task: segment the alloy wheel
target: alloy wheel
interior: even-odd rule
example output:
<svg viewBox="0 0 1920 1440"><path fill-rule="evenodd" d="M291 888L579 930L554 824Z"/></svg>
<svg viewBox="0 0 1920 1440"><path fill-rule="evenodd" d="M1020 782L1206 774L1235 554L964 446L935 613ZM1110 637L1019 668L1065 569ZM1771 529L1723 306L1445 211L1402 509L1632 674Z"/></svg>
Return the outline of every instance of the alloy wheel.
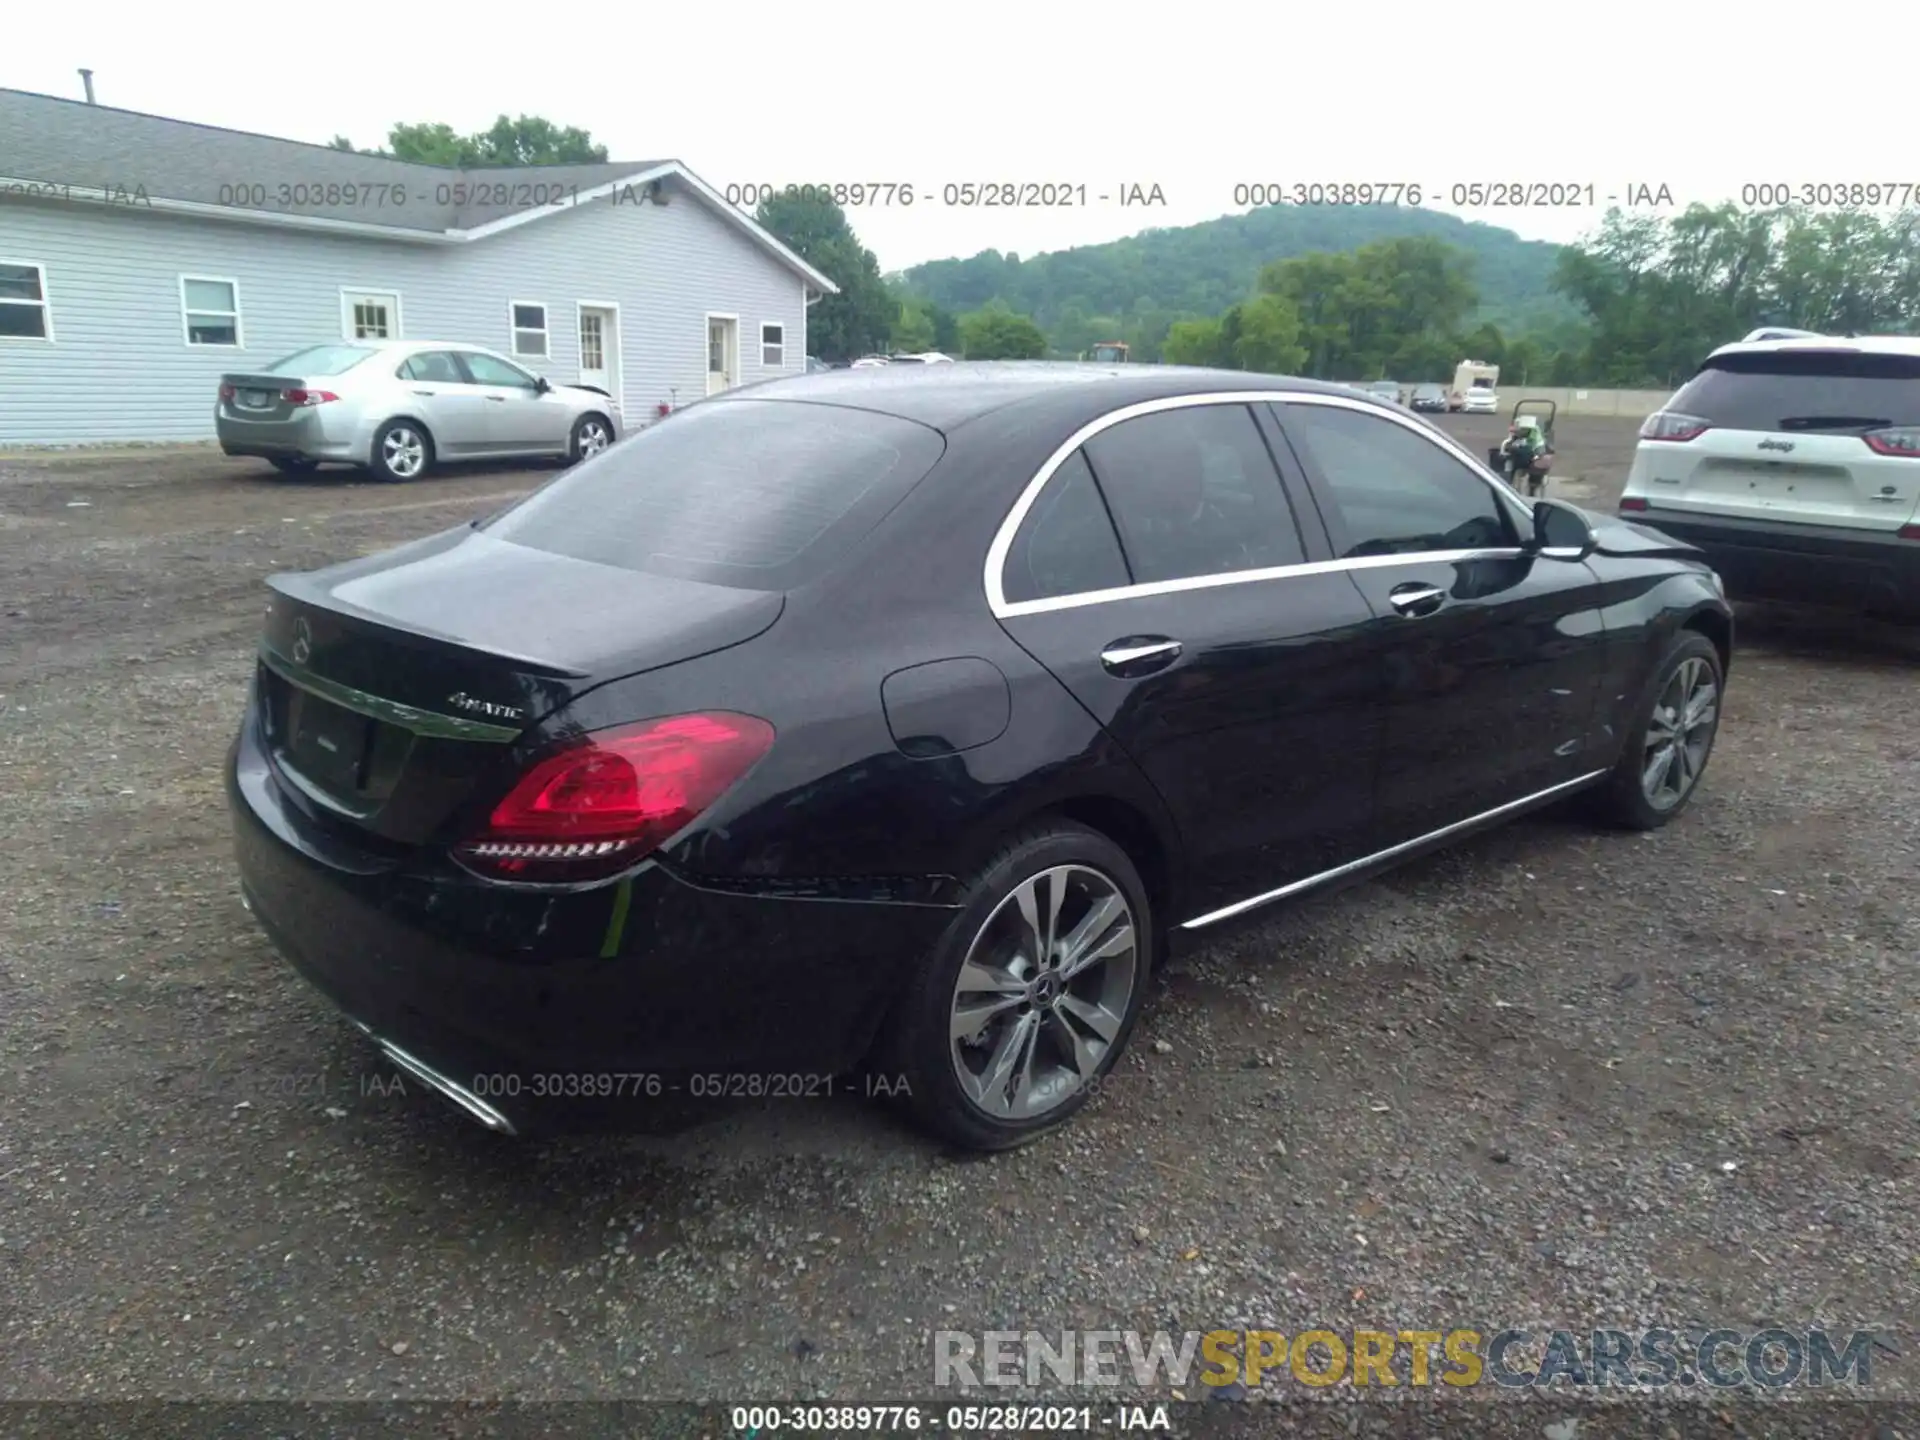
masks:
<svg viewBox="0 0 1920 1440"><path fill-rule="evenodd" d="M411 428L400 426L389 430L382 441L382 459L389 472L402 479L415 478L425 466L426 444L423 436Z"/></svg>
<svg viewBox="0 0 1920 1440"><path fill-rule="evenodd" d="M1705 766L1716 728L1718 691L1714 673L1703 658L1689 657L1676 667L1655 703L1646 734L1642 760L1641 788L1649 805L1662 812L1675 809L1691 790Z"/></svg>
<svg viewBox="0 0 1920 1440"><path fill-rule="evenodd" d="M1000 902L976 936L959 970L950 1011L951 1059L961 1090L975 1107L997 1120L1031 1121L1059 1108L1097 1076L1127 1020L1139 971L1139 942L1134 911L1115 880L1086 865L1069 864L1046 869L1027 878Z"/></svg>
<svg viewBox="0 0 1920 1440"><path fill-rule="evenodd" d="M606 426L598 421L590 420L581 425L578 448L581 458L591 457L607 449L611 442L611 437Z"/></svg>

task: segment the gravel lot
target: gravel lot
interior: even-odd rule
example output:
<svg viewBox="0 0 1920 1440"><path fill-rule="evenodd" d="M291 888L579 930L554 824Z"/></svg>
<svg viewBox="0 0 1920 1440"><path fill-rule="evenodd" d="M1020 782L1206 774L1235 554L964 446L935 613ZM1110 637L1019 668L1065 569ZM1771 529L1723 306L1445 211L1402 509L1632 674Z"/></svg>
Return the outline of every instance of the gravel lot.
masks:
<svg viewBox="0 0 1920 1440"><path fill-rule="evenodd" d="M1167 974L1115 1085L1062 1136L985 1162L944 1156L880 1110L850 1099L661 1114L644 1134L531 1143L497 1140L376 1064L361 1039L275 957L237 901L218 768L238 715L267 573L361 554L492 509L546 474L485 469L389 488L331 472L303 483L205 452L0 460L0 1233L0 1399L492 1397L747 1400L932 1396L930 1330L1568 1325L1882 1328L1875 1388L1912 1395L1920 1285L1915 885L1920 871L1920 638L1812 617L1746 613L1714 766L1686 818L1652 837L1598 836L1557 815L1516 825L1342 895L1295 906ZM1556 493L1609 509L1632 449L1631 422L1564 419ZM1482 450L1499 420L1446 422Z"/></svg>

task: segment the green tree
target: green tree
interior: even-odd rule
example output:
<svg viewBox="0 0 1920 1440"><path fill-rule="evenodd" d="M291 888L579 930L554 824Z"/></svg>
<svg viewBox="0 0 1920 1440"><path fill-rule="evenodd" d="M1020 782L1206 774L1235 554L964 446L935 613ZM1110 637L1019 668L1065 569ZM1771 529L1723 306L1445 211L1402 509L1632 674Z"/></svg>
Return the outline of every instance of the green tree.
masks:
<svg viewBox="0 0 1920 1440"><path fill-rule="evenodd" d="M1410 367L1431 368L1446 336L1475 308L1476 294L1471 278L1472 258L1463 251L1428 235L1371 242L1348 252L1308 254L1274 262L1259 272L1259 291L1286 300L1301 322L1298 337L1308 372L1326 379L1374 379Z"/></svg>
<svg viewBox="0 0 1920 1440"><path fill-rule="evenodd" d="M522 166L593 163L607 163L609 156L606 147L595 143L585 130L573 126L561 127L540 117L522 115L512 120L502 113L488 130L472 137L479 144L482 166Z"/></svg>
<svg viewBox="0 0 1920 1440"><path fill-rule="evenodd" d="M1028 317L999 307L988 307L960 317L959 326L963 354L966 359L1036 359L1044 357L1047 351L1047 341L1043 331Z"/></svg>
<svg viewBox="0 0 1920 1440"><path fill-rule="evenodd" d="M1301 319L1290 302L1281 296L1269 294L1260 296L1237 307L1237 337L1233 344L1232 360L1236 369L1283 375L1298 373L1308 353L1301 342Z"/></svg>
<svg viewBox="0 0 1920 1440"><path fill-rule="evenodd" d="M1216 318L1182 321L1170 325L1159 356L1167 364L1217 368L1225 366L1229 358L1223 336L1222 320Z"/></svg>
<svg viewBox="0 0 1920 1440"><path fill-rule="evenodd" d="M588 132L577 127L560 127L541 117L523 115L513 119L502 113L488 129L463 136L444 122L398 122L389 130L387 148L362 151L414 162L462 169L578 163L605 163L608 159L607 148L592 141ZM329 147L350 152L356 148L347 137L336 135Z"/></svg>
<svg viewBox="0 0 1920 1440"><path fill-rule="evenodd" d="M861 245L841 207L823 195L799 193L778 195L762 202L756 213L757 222L835 283L841 293L823 297L808 310L809 351L818 358L843 363L886 346L898 308L886 285L873 252Z"/></svg>
<svg viewBox="0 0 1920 1440"><path fill-rule="evenodd" d="M901 353L919 353L935 349L935 327L925 302L908 299L897 301L889 338L891 350Z"/></svg>

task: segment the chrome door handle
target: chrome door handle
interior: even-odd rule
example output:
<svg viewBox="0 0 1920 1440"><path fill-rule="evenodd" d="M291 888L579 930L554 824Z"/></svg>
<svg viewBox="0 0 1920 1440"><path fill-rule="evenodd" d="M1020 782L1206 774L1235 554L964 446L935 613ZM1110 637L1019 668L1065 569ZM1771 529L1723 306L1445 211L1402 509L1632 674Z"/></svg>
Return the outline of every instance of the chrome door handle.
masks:
<svg viewBox="0 0 1920 1440"><path fill-rule="evenodd" d="M1109 671L1122 678L1130 678L1155 672L1176 660L1184 649L1180 641L1155 637L1129 637L1112 643L1101 652L1101 661Z"/></svg>
<svg viewBox="0 0 1920 1440"><path fill-rule="evenodd" d="M483 398L489 401L499 403L505 403L507 397L499 395L488 395Z"/></svg>
<svg viewBox="0 0 1920 1440"><path fill-rule="evenodd" d="M1393 609L1403 617L1416 618L1433 613L1439 609L1445 598L1446 592L1438 587L1416 583L1398 587L1388 595L1388 600Z"/></svg>
<svg viewBox="0 0 1920 1440"><path fill-rule="evenodd" d="M411 392L415 397L432 398L438 393L432 390L421 389L417 389Z"/></svg>

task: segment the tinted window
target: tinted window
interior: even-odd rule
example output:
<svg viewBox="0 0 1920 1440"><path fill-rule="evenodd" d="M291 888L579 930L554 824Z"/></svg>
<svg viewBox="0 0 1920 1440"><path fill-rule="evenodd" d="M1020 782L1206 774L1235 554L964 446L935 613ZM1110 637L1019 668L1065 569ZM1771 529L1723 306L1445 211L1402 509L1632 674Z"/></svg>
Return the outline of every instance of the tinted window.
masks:
<svg viewBox="0 0 1920 1440"><path fill-rule="evenodd" d="M475 383L491 386L513 386L529 388L533 385L532 377L526 372L492 356L477 352L462 352L461 358Z"/></svg>
<svg viewBox="0 0 1920 1440"><path fill-rule="evenodd" d="M291 374L297 377L328 376L344 373L376 353L369 347L340 344L307 347L277 361L269 368L276 373Z"/></svg>
<svg viewBox="0 0 1920 1440"><path fill-rule="evenodd" d="M452 355L446 352L428 352L413 356L400 367L398 373L401 378L424 382L461 384L467 382Z"/></svg>
<svg viewBox="0 0 1920 1440"><path fill-rule="evenodd" d="M1305 559L1302 544L1277 473L1249 409L1236 405L1207 405L1149 414L1112 426L1087 443L1086 452L1119 528L1135 583L1147 583L1300 563Z"/></svg>
<svg viewBox="0 0 1920 1440"><path fill-rule="evenodd" d="M743 588L784 589L811 579L874 525L940 459L945 443L936 430L894 417L829 406L746 400L697 404L581 463L484 527L496 538L597 563Z"/></svg>
<svg viewBox="0 0 1920 1440"><path fill-rule="evenodd" d="M1695 416L1725 428L1757 430L1850 430L1920 422L1920 356L1805 350L1728 355L1712 361L1670 400L1665 409Z"/></svg>
<svg viewBox="0 0 1920 1440"><path fill-rule="evenodd" d="M1433 442L1392 420L1333 406L1292 404L1278 407L1289 440L1311 459L1323 478L1337 514L1327 517L1341 559L1396 553L1506 547L1516 542L1512 525L1490 484Z"/></svg>
<svg viewBox="0 0 1920 1440"><path fill-rule="evenodd" d="M1130 584L1129 572L1107 510L1085 459L1077 452L1057 470L1026 515L1009 551L1002 584L1006 599L1017 602L1086 593Z"/></svg>

